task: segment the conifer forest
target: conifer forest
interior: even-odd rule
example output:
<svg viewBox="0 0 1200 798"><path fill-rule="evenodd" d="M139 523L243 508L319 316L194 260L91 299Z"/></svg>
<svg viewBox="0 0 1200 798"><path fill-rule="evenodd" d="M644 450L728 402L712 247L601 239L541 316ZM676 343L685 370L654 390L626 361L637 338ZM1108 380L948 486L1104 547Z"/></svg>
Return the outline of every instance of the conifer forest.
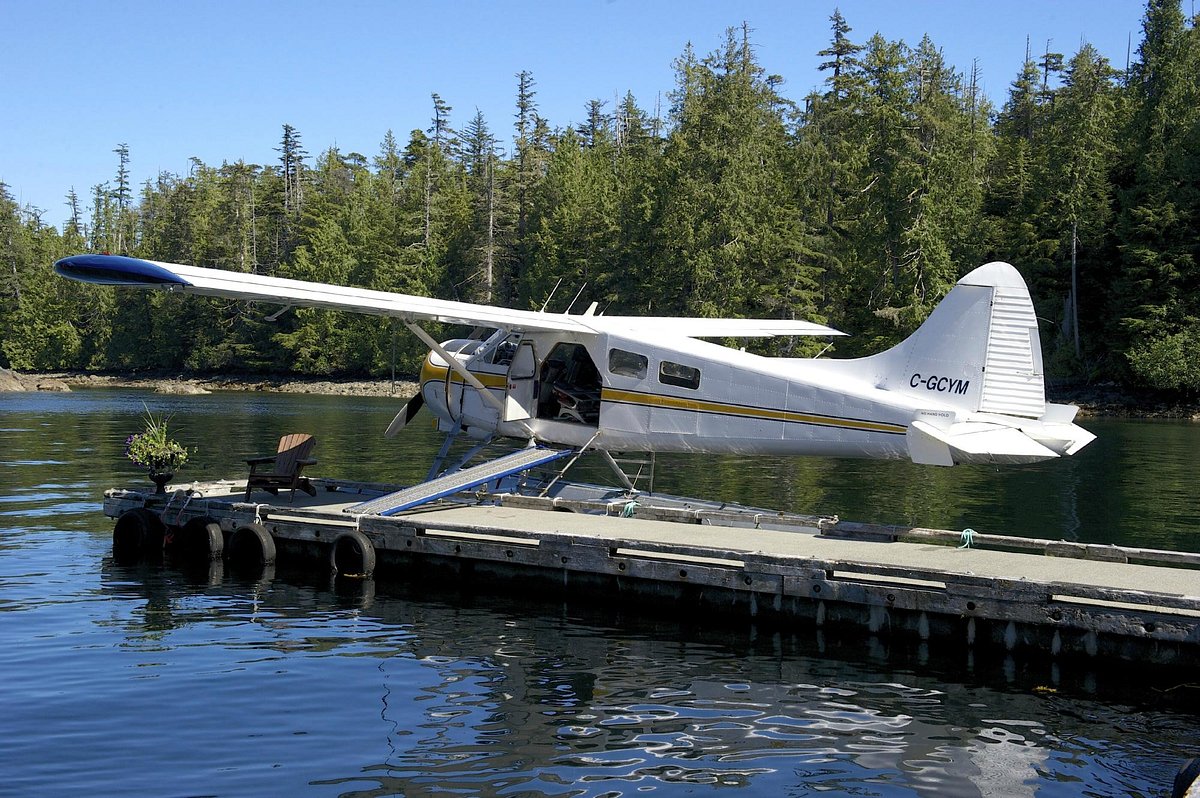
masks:
<svg viewBox="0 0 1200 798"><path fill-rule="evenodd" d="M428 126L401 137L383 130L378 152L306 151L300 130L283 123L273 163L191 161L186 174L162 173L142 186L131 185L129 167L138 154L114 141L112 180L64 197L70 216L60 229L43 223L44 210L20 206L0 183L0 366L29 371L93 370L377 375L416 370L421 345L387 319L296 308L269 320L278 308L156 292L102 289L52 277L51 264L64 255L92 251L523 308L564 311L578 293L574 313L595 301L610 313L810 319L847 331L824 355L846 358L879 351L911 333L960 276L990 260L1009 260L1025 275L1038 312L1048 379L1078 383L1116 382L1128 388L1200 394L1200 31L1176 0L1149 0L1127 63L1112 64L1087 43L1071 54L1033 51L994 103L981 93L975 67L948 64L929 37L914 44L860 35L834 11L818 90L800 99L784 97L784 77L766 74L755 58L752 29L735 26L708 55L685 49L674 62L675 80L660 98L581 102L583 124L561 127L539 115L535 75L515 74L512 118L458 117L438 94L431 94ZM747 344L766 354L817 355L827 340L769 339Z"/></svg>

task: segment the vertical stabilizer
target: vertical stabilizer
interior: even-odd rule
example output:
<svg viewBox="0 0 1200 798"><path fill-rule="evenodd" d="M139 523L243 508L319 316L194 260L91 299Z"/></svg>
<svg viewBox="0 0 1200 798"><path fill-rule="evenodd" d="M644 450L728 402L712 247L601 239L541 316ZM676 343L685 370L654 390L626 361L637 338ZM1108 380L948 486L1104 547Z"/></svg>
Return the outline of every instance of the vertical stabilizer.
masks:
<svg viewBox="0 0 1200 798"><path fill-rule="evenodd" d="M880 388L924 397L970 412L983 412L1039 419L1046 410L1042 361L1037 322L1026 285L1015 267L1001 261L983 265L962 278L913 335L892 349L870 358Z"/></svg>

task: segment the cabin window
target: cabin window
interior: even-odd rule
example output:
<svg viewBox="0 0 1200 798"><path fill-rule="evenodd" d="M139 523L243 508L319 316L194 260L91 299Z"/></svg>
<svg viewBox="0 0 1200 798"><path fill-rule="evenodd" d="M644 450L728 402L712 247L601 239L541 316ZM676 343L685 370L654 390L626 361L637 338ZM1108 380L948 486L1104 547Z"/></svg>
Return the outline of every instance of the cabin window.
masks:
<svg viewBox="0 0 1200 798"><path fill-rule="evenodd" d="M444 343L444 348L449 352L453 354L460 354L470 356L475 354L483 344L483 342L475 339L456 339Z"/></svg>
<svg viewBox="0 0 1200 798"><path fill-rule="evenodd" d="M521 334L517 333L512 333L506 337L506 339L497 345L491 356L491 363L499 365L509 365L512 361L521 340Z"/></svg>
<svg viewBox="0 0 1200 798"><path fill-rule="evenodd" d="M643 355L615 348L609 350L609 359L608 368L611 374L643 379L647 376L648 359Z"/></svg>
<svg viewBox="0 0 1200 798"><path fill-rule="evenodd" d="M659 381L664 384L693 389L698 389L700 382L700 370L695 368L663 360L660 365Z"/></svg>

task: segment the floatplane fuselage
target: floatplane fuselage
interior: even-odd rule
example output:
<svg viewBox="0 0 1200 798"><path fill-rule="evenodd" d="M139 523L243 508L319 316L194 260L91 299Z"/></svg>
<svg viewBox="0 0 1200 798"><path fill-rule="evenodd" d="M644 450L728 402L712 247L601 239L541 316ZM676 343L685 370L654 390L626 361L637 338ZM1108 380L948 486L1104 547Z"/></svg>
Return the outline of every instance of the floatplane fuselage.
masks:
<svg viewBox="0 0 1200 798"><path fill-rule="evenodd" d="M499 331L502 340L456 339L442 346L468 368L502 406L484 400L436 351L427 356L419 379L425 404L433 411L444 431L460 425L470 432L551 441L577 447L593 445L616 451L698 452L790 455L851 455L885 458L905 457L907 421L917 409L912 402L886 402L870 384L831 386L827 377L801 360L781 361L693 339L649 341L605 332L583 341L568 340L558 333L533 333L516 338Z"/></svg>
<svg viewBox="0 0 1200 798"><path fill-rule="evenodd" d="M604 451L687 452L836 456L899 459L946 466L961 463L1027 463L1073 454L1095 437L1072 422L1077 408L1046 402L1037 323L1024 281L1010 264L989 263L964 276L917 331L898 346L870 357L847 360L766 357L700 339L781 335L841 335L826 326L793 320L699 319L571 315L509 309L105 255L81 255L63 259L54 266L60 275L87 282L153 288L290 305L322 307L398 318L431 348L420 373L420 395L398 414L388 432L404 427L422 404L430 409L445 432L485 439L497 436ZM418 323L431 320L472 325L477 330L468 337L438 343Z"/></svg>

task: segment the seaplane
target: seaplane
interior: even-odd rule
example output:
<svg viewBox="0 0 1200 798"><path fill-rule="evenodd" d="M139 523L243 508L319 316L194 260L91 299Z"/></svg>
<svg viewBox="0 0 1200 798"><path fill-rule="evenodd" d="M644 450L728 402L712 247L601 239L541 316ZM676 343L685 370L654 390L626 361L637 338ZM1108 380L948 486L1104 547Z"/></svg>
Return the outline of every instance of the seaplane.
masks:
<svg viewBox="0 0 1200 798"><path fill-rule="evenodd" d="M1078 408L1046 401L1039 328L1027 287L1017 269L1003 261L984 264L962 277L912 335L891 349L859 359L767 357L708 340L782 336L840 336L833 328L803 320L621 316L597 313L595 305L578 314L513 309L111 255L84 254L62 258L53 266L58 275L87 283L171 291L295 307L314 307L396 318L430 349L419 374L419 393L403 406L385 432L394 436L427 406L447 436L441 459L459 434L483 444L496 438L513 438L550 451L598 451L613 465L626 488L633 488L611 453L671 452L905 459L930 465L1031 463L1075 454L1095 437L1073 422ZM430 322L464 325L474 330L465 337L438 342L421 326Z"/></svg>

